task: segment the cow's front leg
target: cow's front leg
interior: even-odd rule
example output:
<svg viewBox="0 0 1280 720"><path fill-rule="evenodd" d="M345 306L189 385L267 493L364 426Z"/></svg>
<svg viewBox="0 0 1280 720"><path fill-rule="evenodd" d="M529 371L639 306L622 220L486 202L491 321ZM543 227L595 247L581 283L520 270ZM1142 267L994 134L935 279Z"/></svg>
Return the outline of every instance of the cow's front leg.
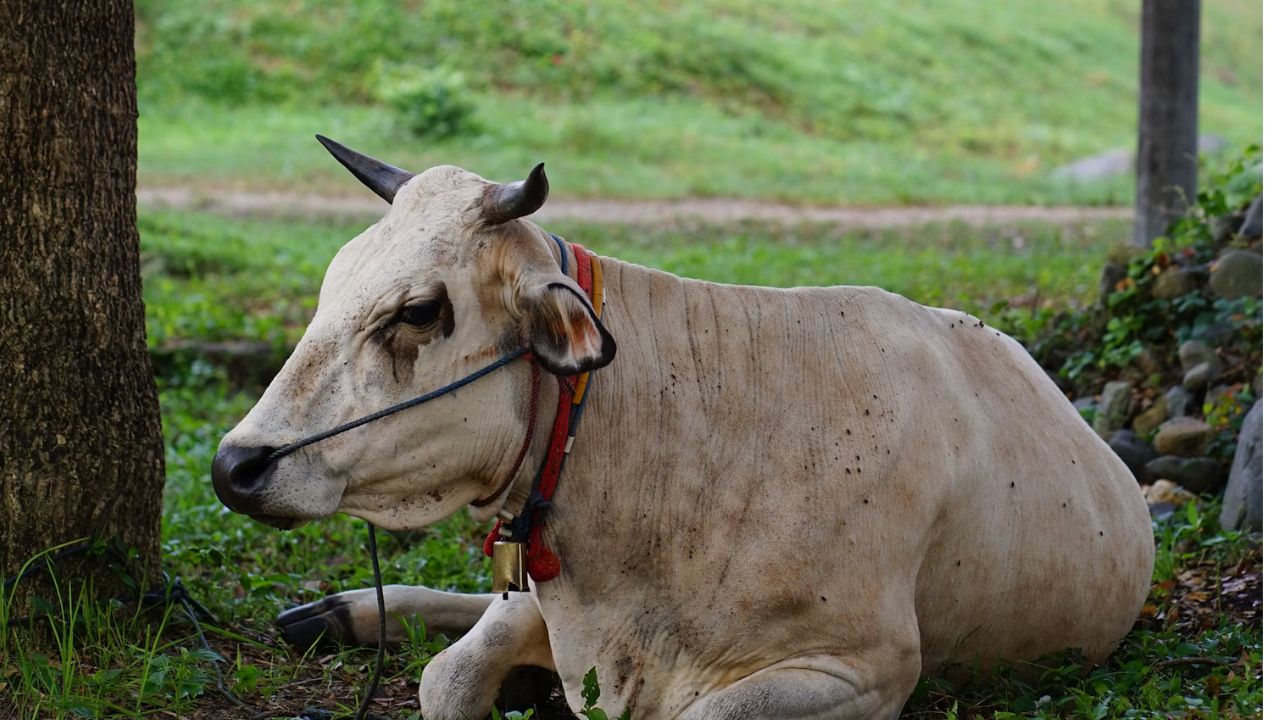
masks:
<svg viewBox="0 0 1280 720"><path fill-rule="evenodd" d="M761 670L701 698L679 716L680 720L732 720L740 718L769 718L781 720L864 720L896 718L915 685L920 671L919 654L904 657L895 653L897 657L881 655L874 658L843 659L830 656L813 656L793 658Z"/></svg>
<svg viewBox="0 0 1280 720"><path fill-rule="evenodd" d="M529 593L512 593L507 600L498 599L492 602L478 623L462 638L433 658L423 671L419 693L423 720L475 720L488 717L504 680L514 669L529 666L555 671L546 627L535 599Z"/></svg>
<svg viewBox="0 0 1280 720"><path fill-rule="evenodd" d="M287 641L300 649L308 649L319 641L358 645L376 644L378 637L378 616L376 590L369 588L340 593L282 612L275 621ZM449 593L418 586L388 585L383 588L387 615L387 635L391 642L402 642L407 639L404 620L423 623L430 634L441 633L456 637L470 631L496 595Z"/></svg>

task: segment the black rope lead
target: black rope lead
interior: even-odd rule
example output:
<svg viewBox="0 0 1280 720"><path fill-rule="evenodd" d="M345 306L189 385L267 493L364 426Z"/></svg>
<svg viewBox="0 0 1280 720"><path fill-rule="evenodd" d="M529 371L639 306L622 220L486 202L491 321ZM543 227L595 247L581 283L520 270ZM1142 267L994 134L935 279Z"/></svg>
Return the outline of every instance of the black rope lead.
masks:
<svg viewBox="0 0 1280 720"><path fill-rule="evenodd" d="M420 405L453 392L524 356L526 352L522 347L503 356L486 366L466 376L433 391L388 407L376 412L291 443L275 450L267 458L268 462L277 460L302 448L410 408Z"/></svg>
<svg viewBox="0 0 1280 720"><path fill-rule="evenodd" d="M377 552L376 531L374 526L371 522L367 522L368 536L368 546L372 564L376 596L378 607L379 629L377 653L375 665L366 694L355 716L355 720L365 720L372 700L377 690L383 669L386 645L386 620L385 603L379 561Z"/></svg>

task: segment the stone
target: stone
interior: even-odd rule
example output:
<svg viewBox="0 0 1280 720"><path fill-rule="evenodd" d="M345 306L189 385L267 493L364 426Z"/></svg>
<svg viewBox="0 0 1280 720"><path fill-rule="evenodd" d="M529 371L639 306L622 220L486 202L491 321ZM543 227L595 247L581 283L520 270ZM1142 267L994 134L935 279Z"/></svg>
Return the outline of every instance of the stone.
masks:
<svg viewBox="0 0 1280 720"><path fill-rule="evenodd" d="M1250 204L1236 233L1243 239L1252 240L1263 237L1263 199L1260 193Z"/></svg>
<svg viewBox="0 0 1280 720"><path fill-rule="evenodd" d="M1135 156L1132 150L1124 148L1116 148L1091 155L1056 168L1050 173L1050 177L1058 182L1081 183L1088 183L1109 178L1133 174L1135 165ZM1215 154L1225 148L1228 144L1224 137L1214 134L1206 133L1197 136L1198 154Z"/></svg>
<svg viewBox="0 0 1280 720"><path fill-rule="evenodd" d="M1166 405L1168 418L1175 418L1189 416L1196 408L1195 399L1192 393L1178 384L1168 389L1163 396Z"/></svg>
<svg viewBox="0 0 1280 720"><path fill-rule="evenodd" d="M1112 450L1130 470L1140 482L1146 477L1145 468L1146 464L1157 457L1158 453L1148 444L1140 439L1130 430L1125 429L1115 432L1108 444Z"/></svg>
<svg viewBox="0 0 1280 720"><path fill-rule="evenodd" d="M1134 159L1131 151L1123 149L1115 149L1086 157L1054 169L1049 176L1058 181L1085 183L1133 172Z"/></svg>
<svg viewBox="0 0 1280 720"><path fill-rule="evenodd" d="M1126 381L1112 381L1105 385L1099 401L1093 423L1094 430L1104 439L1109 439L1111 434L1125 426L1130 414L1132 385Z"/></svg>
<svg viewBox="0 0 1280 720"><path fill-rule="evenodd" d="M1203 405L1217 405L1220 400L1229 392L1234 388L1228 385L1215 385L1206 392Z"/></svg>
<svg viewBox="0 0 1280 720"><path fill-rule="evenodd" d="M1168 402L1165 396L1161 395L1153 402L1151 406L1141 413L1133 420L1132 427L1138 435L1144 437L1148 436L1162 423L1168 418Z"/></svg>
<svg viewBox="0 0 1280 720"><path fill-rule="evenodd" d="M1116 284L1127 277L1127 262L1109 260L1104 265L1099 290L1099 297L1101 302L1105 305L1106 300L1113 291L1114 293Z"/></svg>
<svg viewBox="0 0 1280 720"><path fill-rule="evenodd" d="M1246 416L1237 442L1237 446L1224 495L1220 520L1223 528L1229 530L1262 530L1262 487L1263 477L1262 450L1262 401L1258 400Z"/></svg>
<svg viewBox="0 0 1280 720"><path fill-rule="evenodd" d="M1258 297L1262 296L1263 274L1263 259L1260 254L1246 250L1229 250L1220 256L1211 269L1209 283L1210 289L1219 296L1230 299L1245 297Z"/></svg>
<svg viewBox="0 0 1280 720"><path fill-rule="evenodd" d="M1115 285L1128 277L1128 263L1142 255L1144 249L1130 245L1122 245L1111 248L1104 263L1099 291L1099 301L1105 308L1107 299L1115 290Z"/></svg>
<svg viewBox="0 0 1280 720"><path fill-rule="evenodd" d="M1211 225L1214 241L1218 245L1225 245L1233 240L1243 224L1245 217L1245 212L1233 212L1213 218Z"/></svg>
<svg viewBox="0 0 1280 720"><path fill-rule="evenodd" d="M1208 494L1217 492L1225 479L1225 468L1218 460L1207 457L1199 457L1187 458L1170 455L1165 455L1156 458L1145 465L1146 475L1153 479L1169 480L1196 494Z"/></svg>
<svg viewBox="0 0 1280 720"><path fill-rule="evenodd" d="M1193 367L1184 374L1182 381L1182 386L1189 390L1194 392L1204 389L1220 375L1220 369L1213 364L1205 362Z"/></svg>
<svg viewBox="0 0 1280 720"><path fill-rule="evenodd" d="M1094 398L1086 396L1072 401L1073 406L1087 422L1092 423L1092 419L1096 416L1097 403Z"/></svg>
<svg viewBox="0 0 1280 720"><path fill-rule="evenodd" d="M1214 350L1204 343L1196 340L1189 340L1179 345L1178 354L1182 369L1186 371L1203 363L1208 363L1221 368L1221 361Z"/></svg>
<svg viewBox="0 0 1280 720"><path fill-rule="evenodd" d="M1146 377L1152 376L1161 372L1161 366L1155 355L1150 348L1144 345L1140 352L1135 355L1132 361L1133 366Z"/></svg>
<svg viewBox="0 0 1280 720"><path fill-rule="evenodd" d="M1197 151L1199 155L1213 155L1219 153L1228 147L1230 143L1225 137L1212 133L1204 133L1198 135L1197 142Z"/></svg>
<svg viewBox="0 0 1280 720"><path fill-rule="evenodd" d="M1193 275L1179 268L1171 266L1158 276L1152 288L1152 296L1159 299L1173 299L1187 294L1196 288L1196 283Z"/></svg>
<svg viewBox="0 0 1280 720"><path fill-rule="evenodd" d="M1170 480L1161 479L1143 488L1143 494L1149 505L1160 503L1168 503L1175 506L1180 506L1195 499L1194 495Z"/></svg>
<svg viewBox="0 0 1280 720"><path fill-rule="evenodd" d="M1236 328L1234 324L1228 321L1197 323L1192 327L1192 338L1199 341L1215 347L1220 347L1226 345L1236 333Z"/></svg>
<svg viewBox="0 0 1280 720"><path fill-rule="evenodd" d="M1168 420L1159 427L1154 440L1154 447L1158 454L1191 457L1201 456L1205 454L1215 435L1214 429L1202 420L1189 417L1181 417Z"/></svg>

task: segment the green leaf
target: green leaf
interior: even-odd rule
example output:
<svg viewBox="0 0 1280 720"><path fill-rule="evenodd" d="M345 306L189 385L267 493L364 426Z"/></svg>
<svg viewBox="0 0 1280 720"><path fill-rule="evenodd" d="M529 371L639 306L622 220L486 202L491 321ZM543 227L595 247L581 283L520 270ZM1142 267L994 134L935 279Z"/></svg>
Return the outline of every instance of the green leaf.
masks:
<svg viewBox="0 0 1280 720"><path fill-rule="evenodd" d="M600 693L597 672L595 666L586 673L583 679L582 697L587 708L593 708L598 701ZM588 716L591 720L595 720L592 716ZM602 715L603 720L608 720Z"/></svg>
<svg viewBox="0 0 1280 720"><path fill-rule="evenodd" d="M1188 522L1191 526L1196 527L1199 525L1199 519L1198 510L1195 503L1191 502L1186 504L1186 514Z"/></svg>

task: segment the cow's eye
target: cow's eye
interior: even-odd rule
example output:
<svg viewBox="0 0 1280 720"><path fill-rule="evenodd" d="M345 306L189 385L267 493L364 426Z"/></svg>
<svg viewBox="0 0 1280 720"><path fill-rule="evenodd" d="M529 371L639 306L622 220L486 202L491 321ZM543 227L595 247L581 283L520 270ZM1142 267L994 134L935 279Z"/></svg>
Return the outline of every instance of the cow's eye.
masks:
<svg viewBox="0 0 1280 720"><path fill-rule="evenodd" d="M435 322L440 315L441 303L437 301L430 301L403 307L397 317L397 321L414 327L421 328L428 326Z"/></svg>

